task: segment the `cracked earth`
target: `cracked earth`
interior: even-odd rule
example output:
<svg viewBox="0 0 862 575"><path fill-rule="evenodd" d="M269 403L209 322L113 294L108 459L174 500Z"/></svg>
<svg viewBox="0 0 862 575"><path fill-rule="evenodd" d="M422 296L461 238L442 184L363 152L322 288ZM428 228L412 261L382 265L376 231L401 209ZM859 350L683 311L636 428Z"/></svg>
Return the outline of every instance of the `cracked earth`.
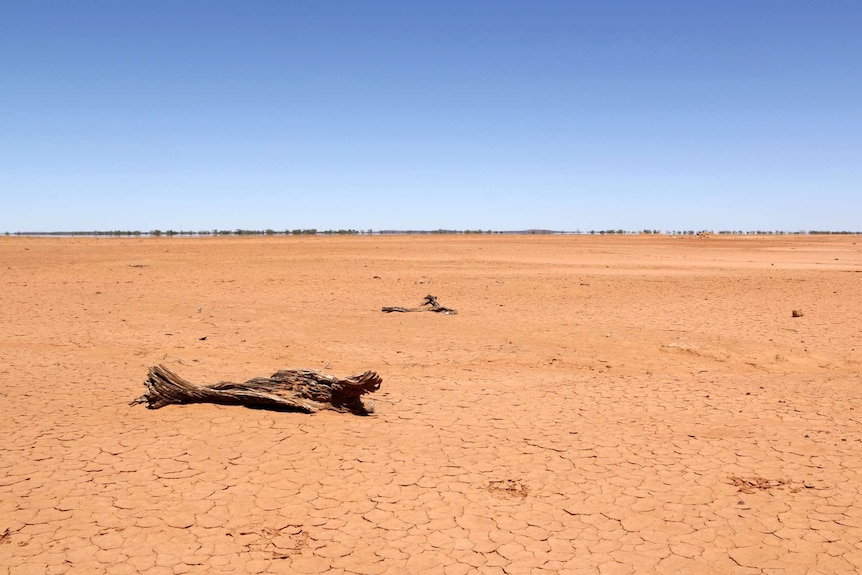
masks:
<svg viewBox="0 0 862 575"><path fill-rule="evenodd" d="M0 434L0 574L164 574L203 573L464 574L846 574L862 572L862 244L854 237L685 237L406 237L100 238L0 238ZM310 415L201 404L149 410L127 404L142 393L148 367L159 362L194 382L241 381L285 368L317 368L341 376L373 369L384 378L372 417L324 412ZM381 314L381 306L414 305L430 292L459 314Z"/></svg>

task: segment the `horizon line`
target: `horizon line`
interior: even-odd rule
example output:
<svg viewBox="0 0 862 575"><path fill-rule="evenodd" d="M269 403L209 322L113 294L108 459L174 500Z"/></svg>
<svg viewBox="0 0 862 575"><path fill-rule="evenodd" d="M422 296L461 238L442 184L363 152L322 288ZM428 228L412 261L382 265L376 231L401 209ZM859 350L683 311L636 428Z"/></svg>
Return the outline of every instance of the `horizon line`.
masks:
<svg viewBox="0 0 862 575"><path fill-rule="evenodd" d="M538 228L531 228L518 230L468 229L463 230L442 228L429 230L393 229L366 230L346 229L328 229L304 228L277 230L270 228L259 230L237 228L232 230L218 229L193 231L189 230L91 230L69 231L7 231L1 234L5 236L52 237L78 237L82 236L99 237L103 236L116 237L170 237L179 236L196 237L262 235L268 236L313 235L656 235L675 236L748 235L862 235L862 231L838 230L723 230L715 231L711 229L693 230L674 229L670 230L649 229L635 230L614 229L568 230L557 230Z"/></svg>

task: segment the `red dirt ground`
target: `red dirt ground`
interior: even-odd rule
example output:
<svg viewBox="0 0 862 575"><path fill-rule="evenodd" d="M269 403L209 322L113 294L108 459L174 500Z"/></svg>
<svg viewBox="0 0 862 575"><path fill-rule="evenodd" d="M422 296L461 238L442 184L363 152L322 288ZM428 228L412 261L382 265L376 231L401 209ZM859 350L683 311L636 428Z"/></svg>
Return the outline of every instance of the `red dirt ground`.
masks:
<svg viewBox="0 0 862 575"><path fill-rule="evenodd" d="M594 573L837 574L862 572L862 237L780 236L765 237L363 236L102 239L0 237L0 434L0 574L377 573L509 574ZM385 379L370 418L325 412L310 415L201 404L150 410L127 403L141 394L148 367L160 362L193 382L241 381L285 368L314 368L341 376L372 369ZM459 315L380 313L383 306L417 306L430 293Z"/></svg>

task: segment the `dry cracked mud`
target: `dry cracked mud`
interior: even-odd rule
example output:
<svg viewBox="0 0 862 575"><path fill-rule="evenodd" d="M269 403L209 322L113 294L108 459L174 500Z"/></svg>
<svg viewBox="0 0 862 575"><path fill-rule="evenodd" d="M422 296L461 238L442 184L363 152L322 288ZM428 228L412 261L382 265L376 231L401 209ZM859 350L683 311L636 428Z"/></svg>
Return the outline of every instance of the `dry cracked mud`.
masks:
<svg viewBox="0 0 862 575"><path fill-rule="evenodd" d="M862 245L852 236L692 237L483 236L361 237L98 238L0 238L0 403L0 575L245 573L422 574L846 574L862 572ZM163 363L194 382L238 381L284 368L322 369L340 376L372 369L384 378L373 416L286 413L202 404L147 410L127 403L141 393L148 366ZM458 315L380 313L381 306L420 300L430 292L458 310Z"/></svg>

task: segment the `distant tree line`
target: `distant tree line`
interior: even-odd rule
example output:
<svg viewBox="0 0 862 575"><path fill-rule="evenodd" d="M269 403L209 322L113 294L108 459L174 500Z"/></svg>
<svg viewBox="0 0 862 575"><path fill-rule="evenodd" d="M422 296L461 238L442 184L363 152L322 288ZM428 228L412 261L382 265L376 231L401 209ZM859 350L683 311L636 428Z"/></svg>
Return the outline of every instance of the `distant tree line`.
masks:
<svg viewBox="0 0 862 575"><path fill-rule="evenodd" d="M6 236L89 236L130 237L150 236L154 237L193 236L227 236L322 235L397 235L414 234L418 235L433 234L471 234L546 235L635 235L640 234L678 236L711 235L861 235L862 231L810 230L789 231L761 230L677 230L644 229L639 231L633 231L620 229L560 231L541 229L513 230L506 231L492 230L461 230L447 229L425 230L374 230L370 229L362 231L353 229L319 230L313 228L276 230L268 228L264 230L252 230L246 229L224 230L217 229L193 231L185 230L164 230L157 229L146 232L136 230L132 231L124 230L102 231L4 232Z"/></svg>

